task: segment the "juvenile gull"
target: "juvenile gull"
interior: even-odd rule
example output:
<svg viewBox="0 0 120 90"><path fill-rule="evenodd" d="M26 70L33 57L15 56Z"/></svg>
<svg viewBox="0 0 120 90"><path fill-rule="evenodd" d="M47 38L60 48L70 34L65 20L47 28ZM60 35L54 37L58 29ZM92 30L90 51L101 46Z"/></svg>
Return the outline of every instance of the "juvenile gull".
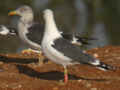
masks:
<svg viewBox="0 0 120 90"><path fill-rule="evenodd" d="M68 40L64 39L58 30L54 20L53 12L49 9L46 9L44 12L45 27L44 36L42 41L42 45L41 45L43 53L44 53L44 55L52 61L58 64L63 65L64 69L64 82L66 83L68 80L67 67L68 65L81 64L86 64L97 67L98 68L102 70L114 70L114 68L112 66L105 64L104 63L99 61L99 60L88 54L83 52L78 46L71 44Z"/></svg>

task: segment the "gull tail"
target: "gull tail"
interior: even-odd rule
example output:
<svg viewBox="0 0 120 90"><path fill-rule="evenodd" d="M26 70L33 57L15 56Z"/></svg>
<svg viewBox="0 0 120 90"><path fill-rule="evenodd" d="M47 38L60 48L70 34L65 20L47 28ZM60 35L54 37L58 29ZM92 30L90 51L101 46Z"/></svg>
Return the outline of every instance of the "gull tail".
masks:
<svg viewBox="0 0 120 90"><path fill-rule="evenodd" d="M92 44L88 41L97 40L94 38L82 37L81 35L81 37L76 35L73 37L73 41L76 40L76 43L82 43L84 45L89 45Z"/></svg>
<svg viewBox="0 0 120 90"><path fill-rule="evenodd" d="M97 40L95 38L91 38L85 37L82 36L69 33L66 33L60 32L63 37L68 40L72 42L71 43L79 46L84 45L90 45L92 43L88 42L92 40Z"/></svg>
<svg viewBox="0 0 120 90"><path fill-rule="evenodd" d="M100 60L95 60L97 61L90 63L99 69L102 70L106 71L109 70L115 71L116 69L116 67L109 65L99 61Z"/></svg>

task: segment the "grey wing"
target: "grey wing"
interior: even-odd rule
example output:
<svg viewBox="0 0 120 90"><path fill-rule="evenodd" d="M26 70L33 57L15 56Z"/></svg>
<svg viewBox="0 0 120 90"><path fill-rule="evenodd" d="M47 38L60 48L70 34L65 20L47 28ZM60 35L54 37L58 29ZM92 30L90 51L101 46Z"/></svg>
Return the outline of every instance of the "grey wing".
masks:
<svg viewBox="0 0 120 90"><path fill-rule="evenodd" d="M61 34L63 37L64 38L70 41L71 43L73 39L73 34L67 33L62 32Z"/></svg>
<svg viewBox="0 0 120 90"><path fill-rule="evenodd" d="M77 35L73 33L63 33L65 32L61 33L61 34L63 37L64 38L67 40L71 41L69 42L75 42L76 45L80 45L78 46L84 45L88 45L92 44L88 41L95 40L95 38L90 38L83 36ZM74 41L75 40L77 41ZM74 44L74 43L73 43L73 44Z"/></svg>
<svg viewBox="0 0 120 90"><path fill-rule="evenodd" d="M56 39L54 42L54 45L52 45L55 49L63 54L68 57L72 59L72 62L84 63L85 64L90 64L90 63L95 61L96 59L92 56L88 54L83 52L80 48L80 47L77 46L72 44L68 41L63 38L58 38L60 39Z"/></svg>
<svg viewBox="0 0 120 90"><path fill-rule="evenodd" d="M39 23L34 23L29 29L28 27L29 32L28 30L29 33L26 34L27 38L32 41L38 44L41 44L42 39L44 31L44 25L43 25Z"/></svg>

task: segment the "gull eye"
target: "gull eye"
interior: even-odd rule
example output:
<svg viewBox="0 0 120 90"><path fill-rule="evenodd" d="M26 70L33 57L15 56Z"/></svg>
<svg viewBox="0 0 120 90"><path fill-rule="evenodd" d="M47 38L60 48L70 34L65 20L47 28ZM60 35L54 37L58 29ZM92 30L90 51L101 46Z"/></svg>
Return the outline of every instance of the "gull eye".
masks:
<svg viewBox="0 0 120 90"><path fill-rule="evenodd" d="M24 12L25 10L26 9L22 8L21 7L20 12Z"/></svg>

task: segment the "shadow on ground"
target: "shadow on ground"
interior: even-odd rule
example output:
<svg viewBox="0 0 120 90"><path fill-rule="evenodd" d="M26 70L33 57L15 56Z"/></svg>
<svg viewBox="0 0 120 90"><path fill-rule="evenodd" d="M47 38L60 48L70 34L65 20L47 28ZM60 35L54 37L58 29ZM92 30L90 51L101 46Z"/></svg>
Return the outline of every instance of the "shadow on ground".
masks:
<svg viewBox="0 0 120 90"><path fill-rule="evenodd" d="M38 62L38 59L30 59L32 58L28 59L16 58L9 58L4 56L0 56L0 61L7 63L16 63L23 64L36 63Z"/></svg>
<svg viewBox="0 0 120 90"><path fill-rule="evenodd" d="M36 71L33 69L27 66L23 65L19 65L17 64L16 66L19 71L19 73L22 73L31 77L37 78L45 80L63 80L64 76L64 73L62 72L56 71L44 72L40 72ZM82 77L78 77L74 75L69 74L68 77L69 75L69 80L86 80L99 81L109 81L106 79L94 79L96 78L92 79Z"/></svg>

